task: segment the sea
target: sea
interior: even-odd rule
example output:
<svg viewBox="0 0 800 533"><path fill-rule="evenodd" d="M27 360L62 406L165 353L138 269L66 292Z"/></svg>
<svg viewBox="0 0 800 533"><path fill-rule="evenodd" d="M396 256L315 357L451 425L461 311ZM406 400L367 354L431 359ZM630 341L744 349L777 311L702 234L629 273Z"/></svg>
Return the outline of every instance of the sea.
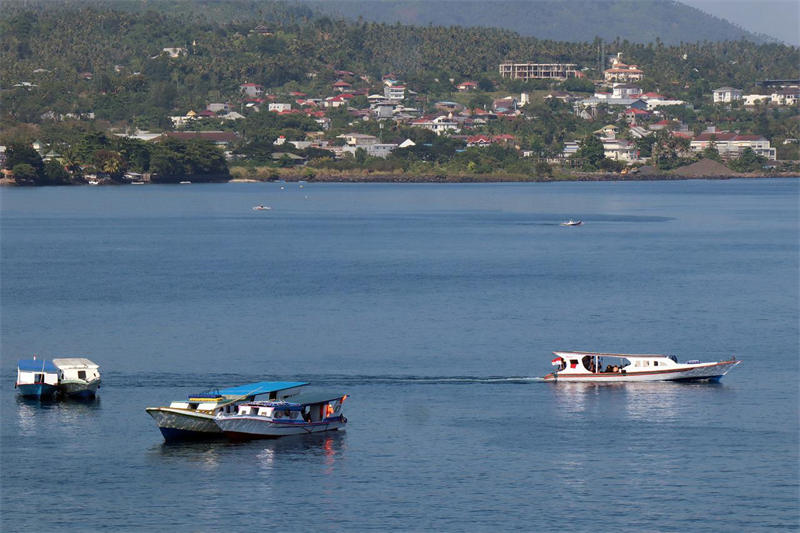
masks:
<svg viewBox="0 0 800 533"><path fill-rule="evenodd" d="M248 531L555 531L716 532L797 531L800 526L799 326L800 182L796 179L736 179L711 181L458 184L251 183L1 189L0 202L0 531L89 531L243 532ZM144 407L167 405L190 394L261 380L303 380L315 388L346 393L347 431L260 441L166 444ZM541 382L556 349L675 354L680 360L742 360L720 383L558 384ZM14 389L16 360L83 355L100 364L103 382L95 401L23 401ZM583 220L582 227L559 226L567 219Z"/></svg>

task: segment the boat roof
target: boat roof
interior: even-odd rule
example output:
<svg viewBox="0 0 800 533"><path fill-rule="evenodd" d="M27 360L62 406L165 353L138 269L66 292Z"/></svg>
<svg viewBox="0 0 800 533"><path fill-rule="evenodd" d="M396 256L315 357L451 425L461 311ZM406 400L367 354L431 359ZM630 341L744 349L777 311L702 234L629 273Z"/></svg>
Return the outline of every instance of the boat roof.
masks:
<svg viewBox="0 0 800 533"><path fill-rule="evenodd" d="M51 360L37 359L24 359L18 361L18 369L22 371L37 372L48 372L57 373L58 369Z"/></svg>
<svg viewBox="0 0 800 533"><path fill-rule="evenodd" d="M552 353L558 356L576 356L580 357L587 356L615 357L619 358L636 359L641 359L645 358L649 359L658 358L669 358L669 355L659 354L634 354L614 353L592 352L557 351Z"/></svg>
<svg viewBox="0 0 800 533"><path fill-rule="evenodd" d="M340 399L346 396L346 394L341 392L327 391L308 391L294 396L284 401L271 401L266 403L274 404L307 405L327 402Z"/></svg>
<svg viewBox="0 0 800 533"><path fill-rule="evenodd" d="M99 365L86 358L57 358L53 360L53 364L59 368L63 370L63 369L86 368L94 369L99 368Z"/></svg>
<svg viewBox="0 0 800 533"><path fill-rule="evenodd" d="M198 395L203 397L220 395L227 396L238 396L243 397L260 395L308 385L307 382L262 381L208 392Z"/></svg>

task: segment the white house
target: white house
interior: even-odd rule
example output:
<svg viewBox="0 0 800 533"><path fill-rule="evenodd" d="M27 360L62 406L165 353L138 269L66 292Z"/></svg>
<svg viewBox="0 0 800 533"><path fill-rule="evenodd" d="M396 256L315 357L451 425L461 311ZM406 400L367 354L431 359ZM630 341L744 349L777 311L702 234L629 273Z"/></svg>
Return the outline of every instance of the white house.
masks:
<svg viewBox="0 0 800 533"><path fill-rule="evenodd" d="M762 136L758 135L743 135L733 132L726 132L706 131L695 137L690 143L690 149L694 152L700 152L710 145L714 145L722 158L727 159L737 158L747 148L752 149L755 153L773 161L777 159L775 148L771 147L769 140Z"/></svg>
<svg viewBox="0 0 800 533"><path fill-rule="evenodd" d="M272 102L268 104L268 111L276 112L280 112L287 111L291 110L291 103L284 103Z"/></svg>
<svg viewBox="0 0 800 533"><path fill-rule="evenodd" d="M411 126L420 127L432 131L438 135L441 135L450 132L458 133L460 130L458 122L447 116L442 115L432 119L428 118L422 118L411 122Z"/></svg>
<svg viewBox="0 0 800 533"><path fill-rule="evenodd" d="M635 65L624 64L621 59L622 54L618 53L616 57L612 59L611 68L604 70L604 79L608 82L618 82L625 83L638 81L644 78L644 72Z"/></svg>
<svg viewBox="0 0 800 533"><path fill-rule="evenodd" d="M264 93L264 86L254 83L245 83L240 85L240 90L248 96L253 97L261 97Z"/></svg>
<svg viewBox="0 0 800 533"><path fill-rule="evenodd" d="M642 92L640 88L634 85L630 84L615 84L612 90L612 98L635 98L639 96Z"/></svg>
<svg viewBox="0 0 800 533"><path fill-rule="evenodd" d="M728 103L740 100L742 99L742 91L739 89L728 87L723 87L713 90L713 103Z"/></svg>
<svg viewBox="0 0 800 533"><path fill-rule="evenodd" d="M384 88L384 96L389 99L398 100L403 100L405 97L405 93L406 87L402 85L385 85Z"/></svg>

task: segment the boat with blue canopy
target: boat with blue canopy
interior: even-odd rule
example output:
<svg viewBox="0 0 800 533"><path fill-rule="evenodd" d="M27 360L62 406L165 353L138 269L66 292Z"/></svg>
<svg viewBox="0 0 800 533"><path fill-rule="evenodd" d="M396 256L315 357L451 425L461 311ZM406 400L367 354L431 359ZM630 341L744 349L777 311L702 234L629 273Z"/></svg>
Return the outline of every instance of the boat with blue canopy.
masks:
<svg viewBox="0 0 800 533"><path fill-rule="evenodd" d="M295 395L309 383L303 382L273 381L264 381L210 391L191 395L185 400L174 401L167 407L149 407L145 410L153 417L166 441L203 439L221 436L222 432L215 422L215 417L220 414L235 412L236 406L244 402L254 401L258 396L265 396L270 400L284 400Z"/></svg>
<svg viewBox="0 0 800 533"><path fill-rule="evenodd" d="M17 377L15 386L23 397L36 398L52 397L57 391L59 380L59 370L50 360L38 359L34 355L34 359L24 359L18 361L17 370Z"/></svg>
<svg viewBox="0 0 800 533"><path fill-rule="evenodd" d="M235 413L220 412L215 418L215 422L227 437L237 440L243 440L263 438L275 438L283 436L342 430L348 422L342 412L342 407L347 395L339 392L321 391L308 391L300 394L288 400L277 400L244 402L238 405Z"/></svg>

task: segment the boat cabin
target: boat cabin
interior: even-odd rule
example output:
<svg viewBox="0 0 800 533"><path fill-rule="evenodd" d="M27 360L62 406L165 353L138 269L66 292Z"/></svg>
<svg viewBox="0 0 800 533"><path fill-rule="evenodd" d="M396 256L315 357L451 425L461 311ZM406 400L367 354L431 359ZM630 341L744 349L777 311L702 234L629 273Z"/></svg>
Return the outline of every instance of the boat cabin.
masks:
<svg viewBox="0 0 800 533"><path fill-rule="evenodd" d="M60 378L60 373L58 368L50 360L36 359L25 359L18 362L16 385L35 385L39 384L57 386Z"/></svg>
<svg viewBox="0 0 800 533"><path fill-rule="evenodd" d="M306 393L297 396L288 401L259 401L243 403L238 406L237 415L265 417L274 422L295 423L308 423L321 422L327 419L340 417L342 413L342 407L347 395L339 393Z"/></svg>
<svg viewBox="0 0 800 533"><path fill-rule="evenodd" d="M61 380L80 380L88 382L100 378L99 366L90 360L85 358L58 358L53 360L53 364L61 371Z"/></svg>
<svg viewBox="0 0 800 533"><path fill-rule="evenodd" d="M556 357L550 362L557 367L556 372L562 372L570 374L593 374L649 372L673 368L678 365L677 357L673 355L647 354L624 354L580 352L553 352Z"/></svg>

